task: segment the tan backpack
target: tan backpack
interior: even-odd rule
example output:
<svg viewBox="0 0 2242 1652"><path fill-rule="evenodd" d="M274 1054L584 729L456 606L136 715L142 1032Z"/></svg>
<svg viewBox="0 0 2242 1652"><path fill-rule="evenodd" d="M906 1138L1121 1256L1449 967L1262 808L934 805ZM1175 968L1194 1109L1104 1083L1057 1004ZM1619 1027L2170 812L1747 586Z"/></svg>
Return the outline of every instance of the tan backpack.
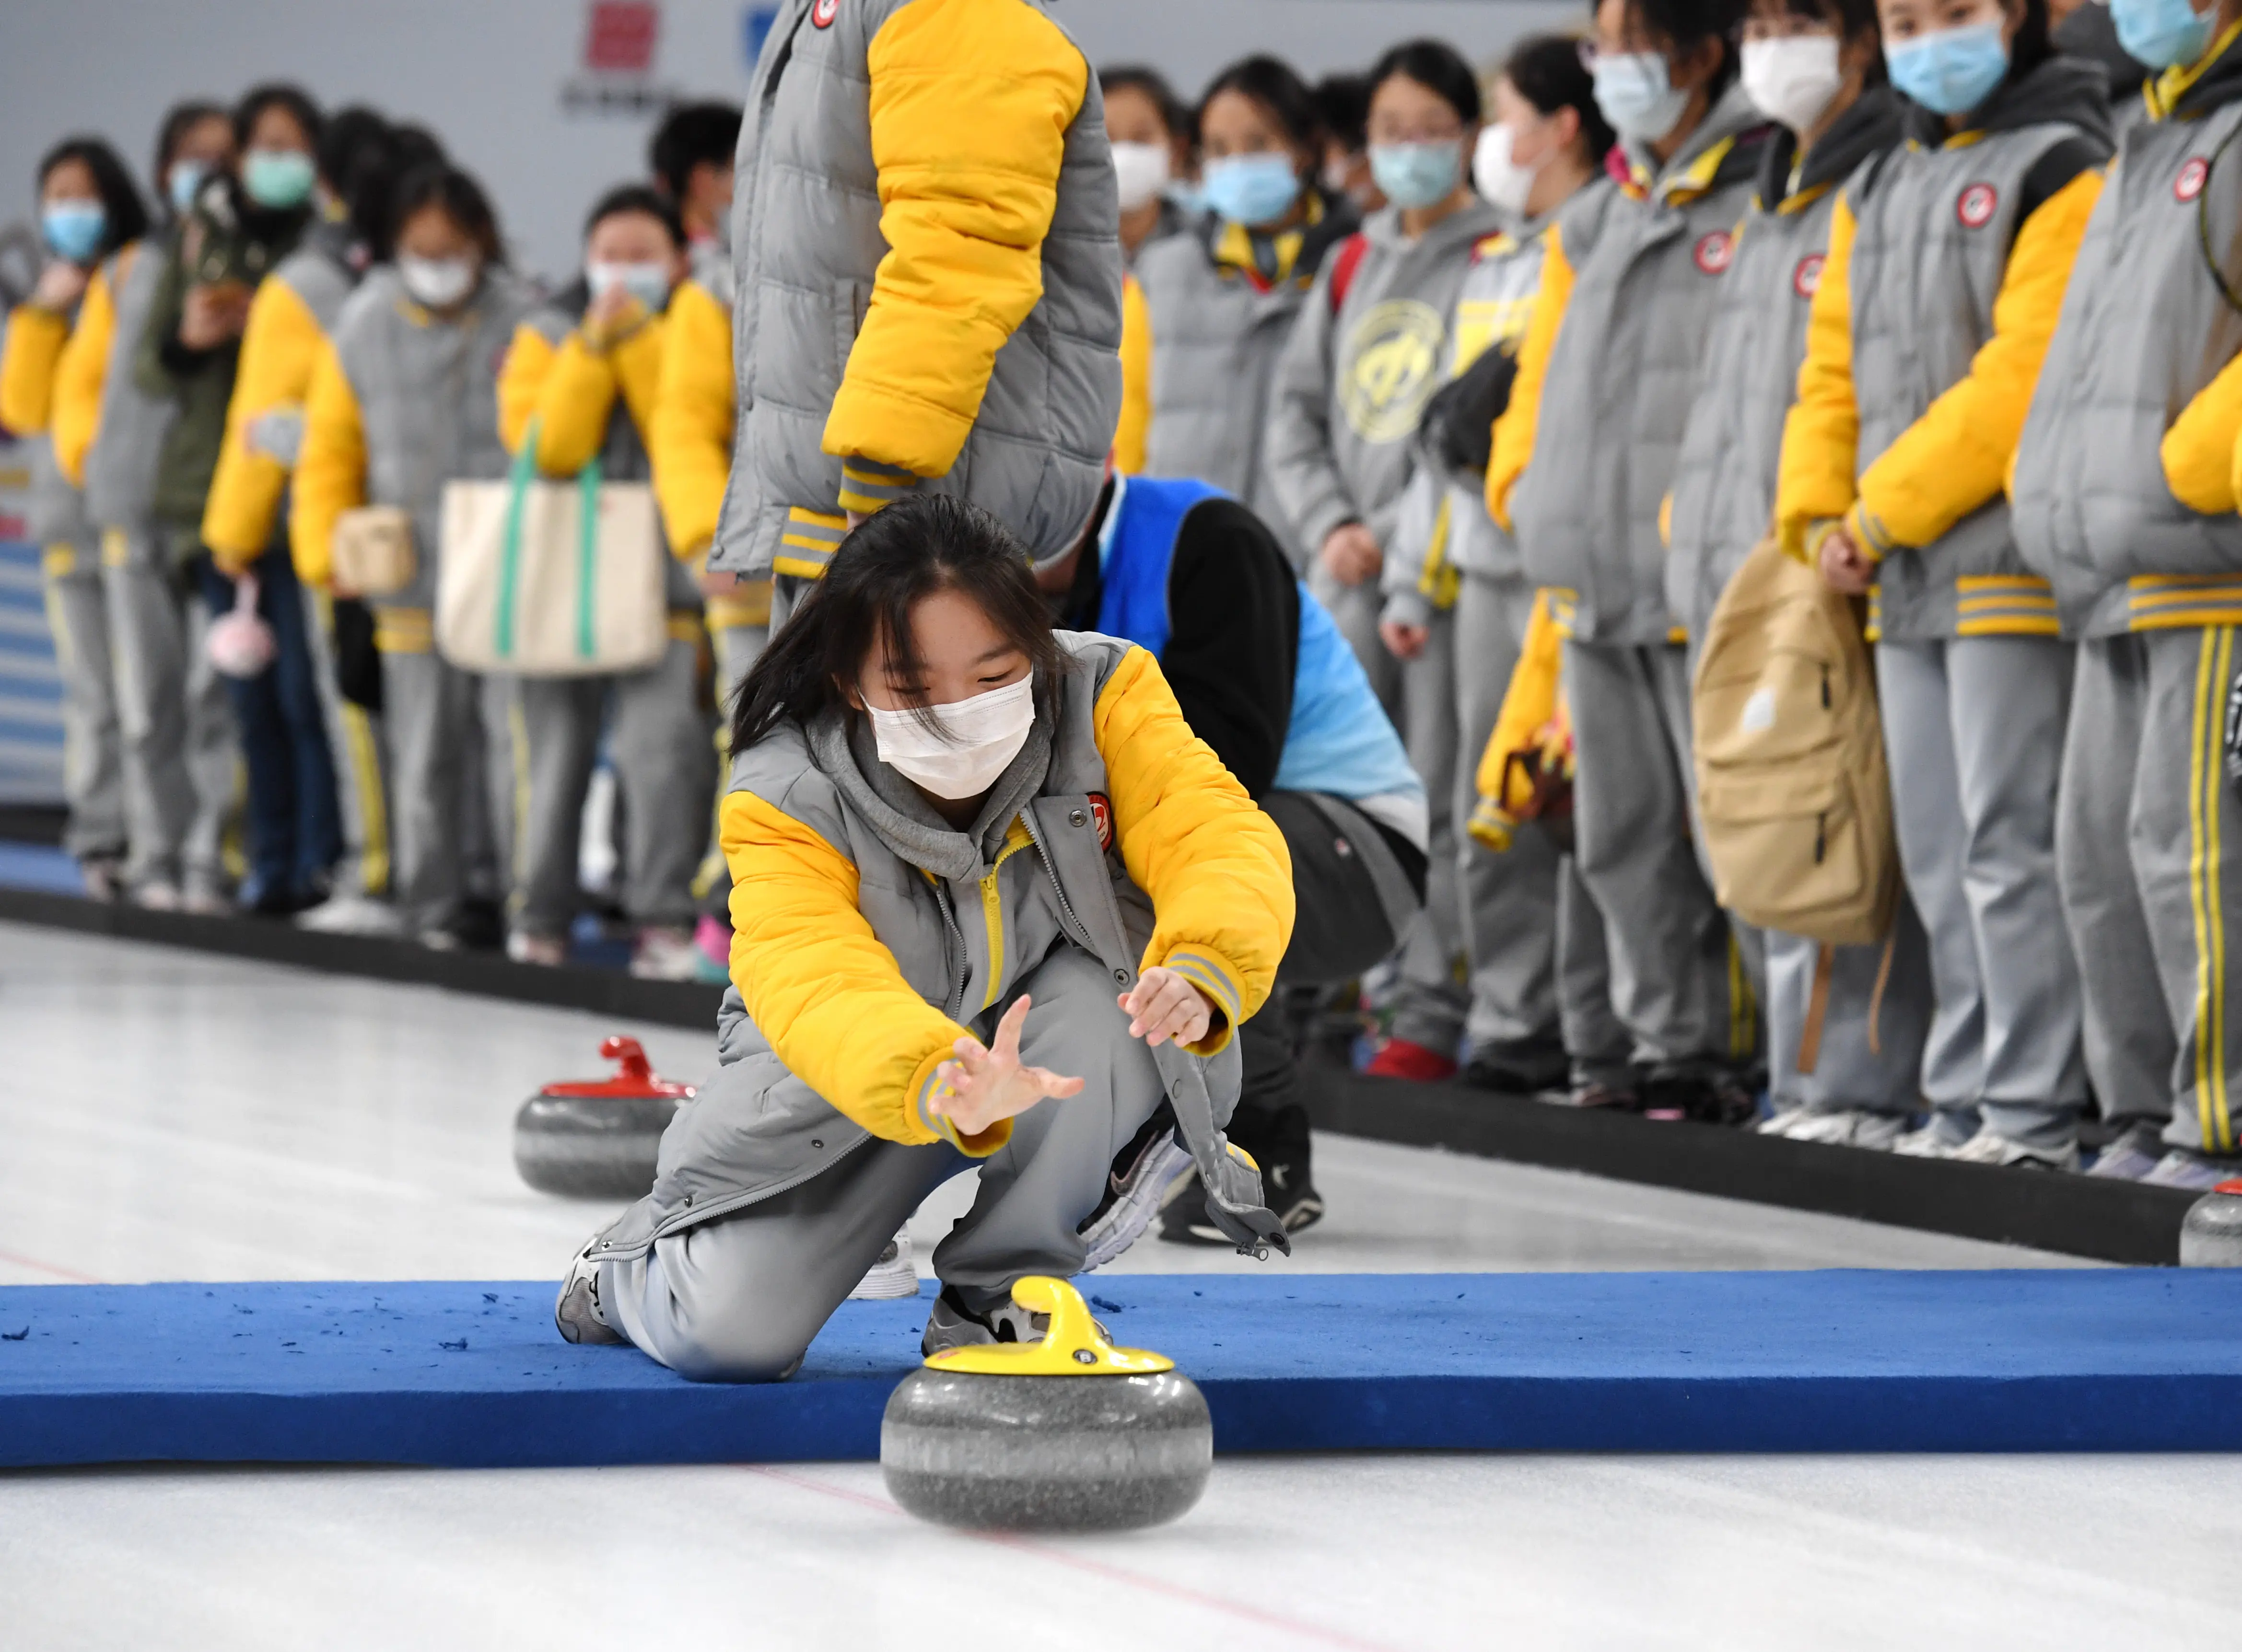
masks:
<svg viewBox="0 0 2242 1652"><path fill-rule="evenodd" d="M1832 945L1881 943L1890 931L1900 883L1889 780L1871 658L1851 603L1770 539L1755 548L1732 578L1714 612L1697 664L1693 693L1694 743L1701 817L1719 902L1749 923Z"/></svg>

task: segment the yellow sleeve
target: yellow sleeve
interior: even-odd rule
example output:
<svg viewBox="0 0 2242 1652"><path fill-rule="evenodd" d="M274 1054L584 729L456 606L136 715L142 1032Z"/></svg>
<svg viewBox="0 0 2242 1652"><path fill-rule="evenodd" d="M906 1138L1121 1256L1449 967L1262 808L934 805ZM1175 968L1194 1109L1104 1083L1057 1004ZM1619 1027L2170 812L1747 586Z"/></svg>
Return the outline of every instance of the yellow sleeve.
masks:
<svg viewBox="0 0 2242 1652"><path fill-rule="evenodd" d="M1079 50L1039 9L1011 0L916 0L895 10L868 48L870 129L888 252L879 263L868 308L824 427L822 448L844 459L843 509L870 512L894 500L916 479L949 473L977 419L997 353L1041 298L1041 246L1054 216L1065 135L1085 97L1088 67Z"/></svg>
<svg viewBox="0 0 2242 1652"><path fill-rule="evenodd" d="M1490 515L1507 531L1512 528L1511 500L1516 485L1532 460L1537 433L1539 406L1548 363L1574 283L1574 273L1565 253L1559 226L1553 225L1547 232L1547 245L1531 320L1520 345L1516 373L1507 407L1494 422L1485 498Z"/></svg>
<svg viewBox="0 0 2242 1652"><path fill-rule="evenodd" d="M332 535L336 520L345 512L365 503L366 462L363 420L355 395L332 344L322 346L306 396L305 430L293 479L289 527L292 561L299 576L307 586L327 588L332 574Z"/></svg>
<svg viewBox="0 0 2242 1652"><path fill-rule="evenodd" d="M108 365L115 332L115 303L107 266L93 274L74 327L56 366L50 429L54 453L60 471L75 486L83 487L85 460L97 431ZM137 244L124 252L115 265L121 276L137 251Z"/></svg>
<svg viewBox="0 0 2242 1652"><path fill-rule="evenodd" d="M1858 417L1852 373L1852 324L1849 292L1849 263L1856 222L1849 199L1841 198L1834 208L1829 245L1809 313L1806 353L1799 373L1796 400L1786 416L1778 471L1775 527L1785 551L1803 558L1806 533L1811 523L1841 517L1855 500Z"/></svg>
<svg viewBox="0 0 2242 1652"><path fill-rule="evenodd" d="M501 360L496 381L498 429L501 442L509 453L519 453L557 349L551 341L533 322L520 323Z"/></svg>
<svg viewBox="0 0 2242 1652"><path fill-rule="evenodd" d="M1561 664L1561 637L1546 591L1537 593L1526 635L1489 741L1479 761L1474 783L1479 800L1467 829L1475 839L1499 851L1508 848L1517 810L1532 794L1522 774L1510 769L1511 755L1539 748L1541 732L1557 717Z"/></svg>
<svg viewBox="0 0 2242 1652"><path fill-rule="evenodd" d="M45 432L50 420L56 370L70 331L70 319L64 314L28 303L17 306L9 316L4 348L0 350L0 424L21 436Z"/></svg>
<svg viewBox="0 0 2242 1652"><path fill-rule="evenodd" d="M1125 655L1099 694L1093 713L1093 736L1106 769L1118 843L1126 870L1154 903L1155 929L1139 968L1165 965L1189 978L1219 1006L1222 1017L1195 1052L1212 1055L1227 1043L1232 1028L1254 1014L1267 997L1292 929L1295 900L1289 854L1280 832L1187 723L1152 654L1136 647Z"/></svg>
<svg viewBox="0 0 2242 1652"><path fill-rule="evenodd" d="M282 280L268 278L258 286L246 319L221 448L207 500L202 531L204 540L224 570L235 574L263 554L270 544L291 470L282 457L257 449L249 440L253 421L266 413L303 406L325 339L324 330L298 292Z"/></svg>
<svg viewBox="0 0 2242 1652"><path fill-rule="evenodd" d="M535 373L540 359L542 367L527 419L514 440L516 450L527 434L527 426L534 420L537 432L536 466L545 475L574 476L597 458L603 447L619 387L614 366L607 353L588 346L580 330L572 332L555 350L527 324L517 334L507 364L511 368L517 353L529 357L533 365L523 373Z"/></svg>
<svg viewBox="0 0 2242 1652"><path fill-rule="evenodd" d="M2189 508L2207 514L2230 514L2238 508L2237 478L2242 472L2242 449L2238 449L2238 440L2242 440L2242 355L2236 356L2185 406L2160 445L2165 479L2175 497Z"/></svg>
<svg viewBox="0 0 2242 1652"><path fill-rule="evenodd" d="M1115 468L1126 474L1142 474L1146 460L1150 422L1152 415L1151 384L1152 339L1149 306L1135 276L1124 277L1120 353L1123 384L1123 401L1113 444Z"/></svg>
<svg viewBox="0 0 2242 1652"><path fill-rule="evenodd" d="M920 997L858 908L858 869L809 827L749 791L727 795L720 814L720 842L733 879L731 972L748 1013L788 1070L851 1120L883 1139L916 1145L948 1139L975 1158L993 1153L1010 1138L1009 1119L976 1136L960 1138L949 1120L928 1116L924 1106L937 1091L936 1071L967 1031Z"/></svg>
<svg viewBox="0 0 2242 1652"><path fill-rule="evenodd" d="M607 355L613 375L633 423L643 440L651 426L659 393L667 321L666 314L655 314L609 346Z"/></svg>
<svg viewBox="0 0 2242 1652"><path fill-rule="evenodd" d="M735 390L729 312L698 282L688 282L673 297L661 337L658 387L650 422L643 426L654 471L654 485L670 546L681 559L703 554L713 539L729 472L734 437Z"/></svg>
<svg viewBox="0 0 2242 1652"><path fill-rule="evenodd" d="M1992 312L1993 335L1976 353L1968 373L1948 389L1864 471L1846 526L1863 550L1878 558L1894 549L1928 545L1999 493L2030 406L2040 366L2056 325L2078 247L2104 179L2099 170L2084 171L2044 202L2019 230Z"/></svg>

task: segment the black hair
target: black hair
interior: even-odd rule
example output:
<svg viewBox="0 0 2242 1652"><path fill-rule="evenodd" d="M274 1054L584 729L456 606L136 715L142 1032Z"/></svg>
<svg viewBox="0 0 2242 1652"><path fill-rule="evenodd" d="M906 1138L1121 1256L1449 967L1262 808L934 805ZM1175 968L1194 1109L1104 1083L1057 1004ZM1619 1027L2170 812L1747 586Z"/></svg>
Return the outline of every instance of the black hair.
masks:
<svg viewBox="0 0 2242 1652"><path fill-rule="evenodd" d="M1875 0L1781 0L1785 14L1802 20L1836 26L1841 47L1866 31L1872 40L1881 41L1881 23ZM1887 79L1887 70L1880 49L1872 55L1863 80L1865 87L1882 85Z"/></svg>
<svg viewBox="0 0 2242 1652"><path fill-rule="evenodd" d="M1421 84L1447 102L1463 123L1469 125L1480 120L1481 99L1477 76L1465 58L1446 42L1423 37L1390 48L1375 64L1367 80L1371 96L1389 79L1399 75Z"/></svg>
<svg viewBox="0 0 2242 1652"><path fill-rule="evenodd" d="M694 167L705 163L730 167L736 148L743 115L739 105L721 102L698 102L673 106L666 114L649 141L648 170L674 199L683 200Z"/></svg>
<svg viewBox="0 0 2242 1652"><path fill-rule="evenodd" d="M1350 152L1359 152L1366 147L1366 121L1371 87L1368 80L1361 75L1343 74L1328 76L1316 83L1311 93L1318 110L1321 127L1328 140L1336 142Z"/></svg>
<svg viewBox="0 0 2242 1652"><path fill-rule="evenodd" d="M1218 93L1235 91L1258 104L1274 119L1292 142L1314 153L1327 130L1314 93L1289 65L1273 56L1256 54L1228 65L1215 77L1203 95L1194 118L1194 130Z"/></svg>
<svg viewBox="0 0 2242 1652"><path fill-rule="evenodd" d="M1142 93L1154 104L1171 138L1191 138L1194 124L1192 111L1176 93L1168 81L1157 71L1146 65L1129 64L1099 69L1098 77L1102 94L1108 97L1117 90L1131 89Z"/></svg>
<svg viewBox="0 0 2242 1652"><path fill-rule="evenodd" d="M742 752L787 722L804 726L834 706L846 705L842 686L857 682L867 651L883 641L902 674L915 672L910 614L920 600L944 590L957 590L977 603L997 631L1026 655L1046 685L1055 682L1064 658L1052 634L1047 602L1034 583L1028 550L1000 521L977 507L948 494L920 494L889 506L856 527L839 545L822 576L771 640L741 685L734 708L730 750Z"/></svg>
<svg viewBox="0 0 2242 1652"><path fill-rule="evenodd" d="M104 235L89 264L94 263L146 232L150 220L145 203L120 157L106 141L97 137L81 135L67 138L50 150L41 159L35 175L41 190L56 168L74 161L84 165L91 174L104 212Z"/></svg>
<svg viewBox="0 0 2242 1652"><path fill-rule="evenodd" d="M225 121L231 129L232 115L223 105L211 100L193 99L176 103L165 113L160 124L155 149L151 179L158 198L159 212L171 213L167 175L177 159L179 148L193 127L209 119Z"/></svg>
<svg viewBox="0 0 2242 1652"><path fill-rule="evenodd" d="M1626 0L1634 19L1655 39L1680 52L1689 52L1709 39L1720 47L1722 63L1704 88L1708 105L1721 97L1739 71L1736 37L1749 10L1749 0Z"/></svg>
<svg viewBox="0 0 2242 1652"><path fill-rule="evenodd" d="M418 212L432 206L444 212L464 234L477 243L487 265L502 267L506 262L503 239L494 212L485 191L473 176L443 160L420 165L399 184L388 232L388 245L393 247L409 219Z"/></svg>
<svg viewBox="0 0 2242 1652"><path fill-rule="evenodd" d="M250 146L251 135L259 118L268 110L277 106L286 111L297 122L315 154L319 151L325 124L318 105L302 89L292 84L274 82L258 84L242 96L232 114L235 143L245 152Z"/></svg>
<svg viewBox="0 0 2242 1652"><path fill-rule="evenodd" d="M2024 0L2024 13L2010 49L2010 64L2007 80L2011 84L2032 71L2057 51L2051 39L2051 17L2048 0Z"/></svg>
<svg viewBox="0 0 2242 1652"><path fill-rule="evenodd" d="M597 200L584 222L583 233L587 240L599 224L608 218L628 213L641 213L654 218L661 224L675 248L684 248L686 238L676 205L668 197L643 184L625 184L610 189Z"/></svg>
<svg viewBox="0 0 2242 1652"><path fill-rule="evenodd" d="M356 104L338 112L326 121L317 146L316 163L319 175L342 205L352 235L374 261L386 258L398 166L393 131L384 118L368 107Z"/></svg>
<svg viewBox="0 0 2242 1652"><path fill-rule="evenodd" d="M1543 35L1527 38L1514 48L1504 63L1500 74L1524 99L1545 117L1568 107L1577 114L1590 166L1598 166L1616 141L1616 136L1594 98L1594 77L1581 59L1579 40L1570 37ZM1847 3L1873 4L1873 0L1846 0ZM1791 3L1811 3L1813 0L1791 0Z"/></svg>

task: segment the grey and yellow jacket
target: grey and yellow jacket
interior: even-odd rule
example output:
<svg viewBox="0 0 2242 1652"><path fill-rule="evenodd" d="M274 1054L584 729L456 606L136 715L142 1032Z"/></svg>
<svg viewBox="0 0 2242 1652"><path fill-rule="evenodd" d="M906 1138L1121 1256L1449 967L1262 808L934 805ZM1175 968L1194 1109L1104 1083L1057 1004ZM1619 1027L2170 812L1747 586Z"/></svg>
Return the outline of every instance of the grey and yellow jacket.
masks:
<svg viewBox="0 0 2242 1652"><path fill-rule="evenodd" d="M2130 124L2085 229L2017 451L2011 494L2015 540L2030 570L2052 581L2058 609L2071 631L2091 637L2163 627L2234 623L2242 614L2242 527L2232 480L2234 422L2219 416L2228 368L2242 350L2242 311L2230 296L2242 279L2242 158L2231 145L2242 120L2242 25L2227 30L2205 64L2164 75L2145 89L2151 118Z"/></svg>
<svg viewBox="0 0 2242 1652"><path fill-rule="evenodd" d="M459 317L440 320L410 298L393 266L377 266L346 303L308 392L304 440L292 483L289 526L292 557L300 579L322 589L331 582L332 527L343 511L367 504L402 507L413 519L416 575L406 590L371 600L377 611L378 639L383 648L420 652L427 645L427 617L437 587L441 494L447 480L503 479L511 467L498 427L496 381L507 349L536 299L528 286L503 268L487 268L476 293Z"/></svg>
<svg viewBox="0 0 2242 1652"><path fill-rule="evenodd" d="M2098 66L2057 56L2014 77L1954 134L1926 111L1908 109L1908 142L1846 188L1833 216L1828 259L1813 305L1797 399L1787 418L1777 494L1777 532L1795 554L1812 556L1827 526L1842 518L1851 538L1881 564L1870 617L1874 635L1903 642L1985 635L2058 635L2055 596L2017 553L2004 488L2110 149L2105 76Z"/></svg>
<svg viewBox="0 0 2242 1652"><path fill-rule="evenodd" d="M709 567L734 574L820 576L844 529L843 512L869 513L917 488L961 495L996 515L1040 555L1059 553L1081 532L1097 498L1118 412L1121 280L1118 198L1097 83L1078 48L1033 0L784 0L752 76L738 151L734 212L736 420L734 460Z"/></svg>
<svg viewBox="0 0 2242 1652"><path fill-rule="evenodd" d="M91 521L104 534L144 534L151 522L156 478L166 436L178 409L171 396L151 393L136 379L133 363L169 259L166 241L177 227L123 247L104 267L102 290L89 292L88 307L60 368L64 387L76 383L84 416L73 418L58 406L56 452L66 473L81 480Z"/></svg>
<svg viewBox="0 0 2242 1652"><path fill-rule="evenodd" d="M1495 208L1474 202L1413 240L1402 231L1400 210L1389 207L1373 214L1361 229L1366 251L1353 262L1343 299L1334 306L1329 289L1340 256L1329 257L1305 302L1277 369L1266 434L1265 467L1271 498L1302 555L1312 557L1334 528L1359 520L1384 547L1393 541L1413 462L1412 440L1425 403L1440 385L1450 355L1449 326L1474 245L1502 226Z"/></svg>
<svg viewBox="0 0 2242 1652"><path fill-rule="evenodd" d="M1521 572L1515 541L1487 514L1484 505L1484 474L1453 473L1445 468L1420 432L1412 473L1380 576L1385 620L1420 626L1453 606L1460 576L1514 577ZM1523 342L1539 290L1554 212L1482 238L1473 248L1451 326L1450 379L1460 376L1489 348L1516 355ZM1599 179L1584 186L1585 191L1608 191L1610 183Z"/></svg>
<svg viewBox="0 0 2242 1652"><path fill-rule="evenodd" d="M1801 161L1793 133L1779 129L1762 148L1760 171L1708 334L1704 369L1684 433L1667 517L1666 587L1669 616L1694 635L1701 635L1730 576L1771 528L1785 416L1795 397L1812 304L1823 267L1841 185L1902 139L1898 103L1888 88L1877 87L1860 97Z"/></svg>
<svg viewBox="0 0 2242 1652"><path fill-rule="evenodd" d="M1280 833L1187 726L1151 654L1117 638L1059 632L1068 665L1060 682L1037 685L1036 723L970 831L952 830L877 756L860 720L835 710L806 729L789 723L737 755L721 814L722 843L734 881L732 984L720 1015L719 1056L728 1071L687 1105L664 1136L654 1191L607 1235L604 1255L634 1255L663 1234L722 1216L806 1179L874 1138L913 1145L948 1140L974 1157L994 1153L1010 1138L1009 1120L969 1138L928 1109L956 1040L970 1029L986 1038L997 1007L1053 949L1073 944L1100 958L1122 990L1142 969L1162 964L1187 976L1222 1008L1216 1026L1194 1051L1218 1125L1236 1099L1239 1073L1232 1031L1265 1000L1292 926L1290 860Z"/></svg>
<svg viewBox="0 0 2242 1652"><path fill-rule="evenodd" d="M0 352L0 423L24 440L30 450L31 479L24 529L25 536L43 548L44 565L51 578L98 567L91 555L96 538L78 487L59 462L55 432L61 395L60 368L72 339L96 309L97 284L106 289L101 270L96 269L80 299L65 311L50 310L26 301L10 312Z"/></svg>
<svg viewBox="0 0 2242 1652"><path fill-rule="evenodd" d="M1550 236L1541 285L1508 406L1496 424L1485 497L1491 516L1515 534L1528 580L1550 590L1560 628L1583 640L1636 645L1671 640L1676 628L1667 604L1660 520L1704 359L1708 329L1769 131L1739 87L1732 85L1661 171L1631 150L1618 189L1582 193L1562 212Z"/></svg>

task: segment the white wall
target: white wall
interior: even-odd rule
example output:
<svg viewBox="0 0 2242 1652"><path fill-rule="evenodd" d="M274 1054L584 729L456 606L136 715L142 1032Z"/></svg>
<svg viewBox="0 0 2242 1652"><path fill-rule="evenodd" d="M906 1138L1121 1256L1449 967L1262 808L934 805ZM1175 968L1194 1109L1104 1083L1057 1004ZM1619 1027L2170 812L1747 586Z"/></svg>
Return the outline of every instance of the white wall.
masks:
<svg viewBox="0 0 2242 1652"><path fill-rule="evenodd" d="M230 98L261 77L295 78L327 104L361 99L430 125L491 191L523 266L548 274L573 266L580 215L605 186L641 172L652 116L571 114L562 109L562 87L580 74L587 10L582 0L0 0L0 227L29 217L31 171L44 148L67 131L94 130L117 143L137 169L145 165L163 107L190 94ZM1587 0L1058 0L1053 10L1096 62L1149 61L1171 76L1187 97L1221 64L1252 50L1275 50L1309 75L1364 65L1385 45L1418 33L1444 36L1476 61L1491 57L1518 34L1583 20ZM739 97L746 82L746 15L772 0L664 0L653 83L662 91Z"/></svg>

